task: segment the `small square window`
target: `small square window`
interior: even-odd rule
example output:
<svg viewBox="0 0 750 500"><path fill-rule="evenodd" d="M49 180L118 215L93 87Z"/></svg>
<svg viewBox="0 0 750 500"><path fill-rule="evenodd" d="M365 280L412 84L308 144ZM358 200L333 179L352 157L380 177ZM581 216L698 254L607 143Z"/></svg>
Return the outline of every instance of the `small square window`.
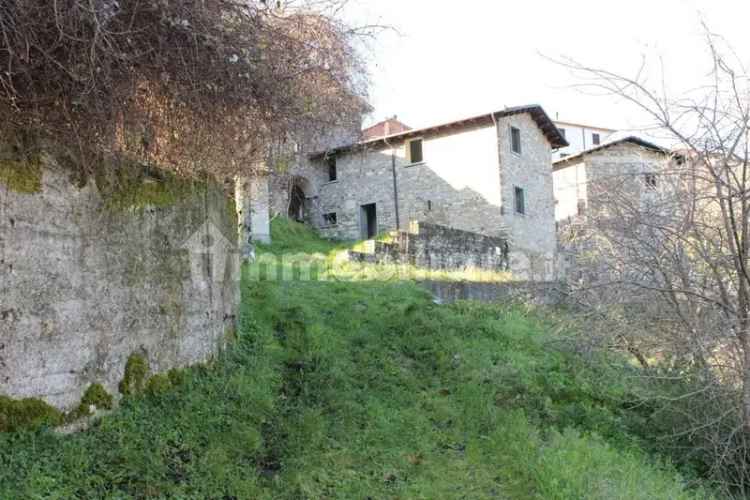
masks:
<svg viewBox="0 0 750 500"><path fill-rule="evenodd" d="M600 134L596 133L593 133L592 135L592 139L593 145L600 145L601 140L600 138Z"/></svg>
<svg viewBox="0 0 750 500"><path fill-rule="evenodd" d="M511 148L512 152L520 155L522 151L521 140L521 132L519 128L515 127L510 127L511 141Z"/></svg>
<svg viewBox="0 0 750 500"><path fill-rule="evenodd" d="M657 187L657 183L658 183L656 174L651 173L648 173L644 174L644 181L647 187L654 189Z"/></svg>
<svg viewBox="0 0 750 500"><path fill-rule="evenodd" d="M416 139L408 142L408 155L409 153L408 161L413 164L423 162L423 143L422 139Z"/></svg>
<svg viewBox="0 0 750 500"><path fill-rule="evenodd" d="M327 213L323 215L324 223L329 226L332 226L337 224L337 215L334 211L333 213Z"/></svg>
<svg viewBox="0 0 750 500"><path fill-rule="evenodd" d="M516 213L521 214L525 214L525 194L523 189L519 187L514 187L514 199L515 209Z"/></svg>
<svg viewBox="0 0 750 500"><path fill-rule="evenodd" d="M332 156L326 159L326 163L328 168L328 178L329 182L337 181L337 164L336 157Z"/></svg>

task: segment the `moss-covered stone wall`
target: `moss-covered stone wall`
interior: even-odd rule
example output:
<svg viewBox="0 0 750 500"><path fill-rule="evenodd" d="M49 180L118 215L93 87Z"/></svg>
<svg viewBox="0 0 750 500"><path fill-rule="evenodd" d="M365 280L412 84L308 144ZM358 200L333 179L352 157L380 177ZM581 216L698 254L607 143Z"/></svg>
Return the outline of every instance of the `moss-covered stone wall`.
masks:
<svg viewBox="0 0 750 500"><path fill-rule="evenodd" d="M233 325L239 298L239 265L236 250L236 216L228 207L232 205L221 187L211 182L186 180L150 168L134 165L102 165L95 175L84 177L47 153L31 157L0 155L0 396L7 420L0 427L13 427L29 414L46 422L60 417L41 403L71 415L105 403L105 394L121 397L121 384L127 377L129 359L131 376L137 367L133 359L142 359L149 377L180 367L208 361L226 341L225 331ZM134 381L130 377L124 392L157 390L164 385L161 378Z"/></svg>

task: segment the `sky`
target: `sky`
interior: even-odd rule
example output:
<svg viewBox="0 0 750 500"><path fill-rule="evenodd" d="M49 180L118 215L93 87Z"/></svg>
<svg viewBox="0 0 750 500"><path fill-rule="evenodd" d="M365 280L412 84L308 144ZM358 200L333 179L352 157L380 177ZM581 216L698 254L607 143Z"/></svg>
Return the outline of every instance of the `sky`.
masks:
<svg viewBox="0 0 750 500"><path fill-rule="evenodd" d="M702 82L710 68L701 19L730 43L740 59L750 67L750 39L746 22L750 17L750 2L745 0L631 0L620 2L581 0L554 1L530 0L504 1L500 0L352 0L345 15L355 24L382 24L391 26L399 33L386 31L371 43L366 53L369 61L371 83L370 98L374 111L365 121L365 126L394 115L411 127L422 127L524 104L541 104L552 118L623 130L638 130L650 124L633 106L609 96L588 95L572 87L581 80L547 59L566 57L627 75L634 75L646 56L649 78L656 86L661 80L661 65L669 91L677 94Z"/></svg>

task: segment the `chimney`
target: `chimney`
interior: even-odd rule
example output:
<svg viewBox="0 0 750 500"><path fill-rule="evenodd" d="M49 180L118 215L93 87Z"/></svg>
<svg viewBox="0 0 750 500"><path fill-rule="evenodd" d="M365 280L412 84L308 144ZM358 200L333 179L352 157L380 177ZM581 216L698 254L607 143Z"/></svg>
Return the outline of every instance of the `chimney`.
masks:
<svg viewBox="0 0 750 500"><path fill-rule="evenodd" d="M385 126L384 135L387 136L391 135L391 123L397 121L397 115L394 114L392 117L387 118L385 122ZM397 131L400 132L401 130Z"/></svg>

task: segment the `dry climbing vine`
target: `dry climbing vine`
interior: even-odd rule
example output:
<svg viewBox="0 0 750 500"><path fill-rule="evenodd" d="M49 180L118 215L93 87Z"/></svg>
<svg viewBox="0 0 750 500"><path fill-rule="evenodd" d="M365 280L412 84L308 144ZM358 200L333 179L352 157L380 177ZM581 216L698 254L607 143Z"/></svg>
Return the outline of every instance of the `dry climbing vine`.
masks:
<svg viewBox="0 0 750 500"><path fill-rule="evenodd" d="M344 0L302 0L281 2L212 0L0 0L0 108L2 141L37 138L63 146L82 160L121 154L187 174L205 171L220 178L252 167L265 153L268 143L293 135L298 130L330 127L363 108L366 83L363 64L356 47L358 37L369 32L352 29L337 17Z"/></svg>

